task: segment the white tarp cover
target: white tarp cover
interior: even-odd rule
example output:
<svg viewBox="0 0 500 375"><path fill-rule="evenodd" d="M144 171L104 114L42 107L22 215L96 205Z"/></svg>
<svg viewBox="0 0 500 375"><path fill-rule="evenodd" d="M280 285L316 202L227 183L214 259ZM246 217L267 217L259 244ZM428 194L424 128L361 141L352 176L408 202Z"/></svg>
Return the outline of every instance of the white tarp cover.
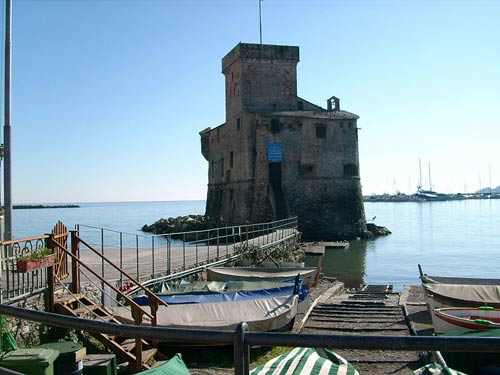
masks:
<svg viewBox="0 0 500 375"><path fill-rule="evenodd" d="M423 285L427 292L431 294L433 298L442 303L452 306L475 306L486 305L496 307L500 307L500 285L466 285L444 284L438 284L428 283Z"/></svg>
<svg viewBox="0 0 500 375"><path fill-rule="evenodd" d="M293 350L274 358L251 371L250 375L308 375L312 374L319 375L359 375L353 366L340 356L326 349L300 348L294 348Z"/></svg>
<svg viewBox="0 0 500 375"><path fill-rule="evenodd" d="M294 296L225 302L196 304L184 304L164 306L160 306L157 313L157 325L163 327L178 328L229 330L234 330L240 322L247 322L250 331L272 331L282 329L294 319L297 312L298 297ZM126 307L111 308L114 317L122 323L129 324L134 324L130 309ZM151 325L150 320L145 316L143 325ZM151 313L149 306L142 306L145 312Z"/></svg>
<svg viewBox="0 0 500 375"><path fill-rule="evenodd" d="M468 285L500 285L500 279L476 278L455 277L441 276L435 276L424 274L421 278L422 282L427 283L435 283L452 284L459 285L457 284Z"/></svg>
<svg viewBox="0 0 500 375"><path fill-rule="evenodd" d="M216 281L239 280L255 280L292 279L299 275L304 279L304 283L308 285L312 284L316 275L317 268L305 267L224 267L207 268L208 279Z"/></svg>

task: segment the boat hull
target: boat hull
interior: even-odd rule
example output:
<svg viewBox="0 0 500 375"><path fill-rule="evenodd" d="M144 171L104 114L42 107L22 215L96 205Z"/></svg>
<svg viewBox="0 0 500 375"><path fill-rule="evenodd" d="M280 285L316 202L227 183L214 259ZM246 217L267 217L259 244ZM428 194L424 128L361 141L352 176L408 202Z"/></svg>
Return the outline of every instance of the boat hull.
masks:
<svg viewBox="0 0 500 375"><path fill-rule="evenodd" d="M292 280L299 274L303 279L305 284L309 286L314 286L318 269L316 268L304 267L300 268L292 267L291 268L287 267L216 267L207 269L207 275L209 280L220 281L226 281L230 280L237 281L279 280Z"/></svg>
<svg viewBox="0 0 500 375"><path fill-rule="evenodd" d="M267 298L249 300L213 303L187 304L160 306L157 312L157 326L169 328L223 330L235 330L240 322L246 322L251 331L282 331L289 330L297 313L298 299L295 295L285 297ZM111 309L114 317L123 324L135 324L130 311L127 307L116 307ZM140 306L144 311L151 315L150 306ZM145 317L143 325L151 325L151 321Z"/></svg>
<svg viewBox="0 0 500 375"><path fill-rule="evenodd" d="M490 309L492 310L487 310L480 308L439 308L434 310L435 319L434 330L437 334L439 334L456 331L483 330L500 329L500 310Z"/></svg>

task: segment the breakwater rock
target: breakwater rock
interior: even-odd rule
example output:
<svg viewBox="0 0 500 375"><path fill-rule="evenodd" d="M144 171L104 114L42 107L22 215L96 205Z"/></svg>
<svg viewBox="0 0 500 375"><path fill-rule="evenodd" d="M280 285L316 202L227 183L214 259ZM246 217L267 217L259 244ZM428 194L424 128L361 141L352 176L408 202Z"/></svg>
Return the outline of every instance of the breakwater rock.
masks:
<svg viewBox="0 0 500 375"><path fill-rule="evenodd" d="M208 220L207 216L203 215L188 215L186 216L181 216L174 218L173 217L165 219L163 218L150 225L145 225L140 229L144 232L149 232L155 234L172 234L183 232L197 231L209 229ZM182 235L180 236L173 235L172 238L178 238L182 239Z"/></svg>
<svg viewBox="0 0 500 375"><path fill-rule="evenodd" d="M392 233L390 230L385 227L381 226L377 226L376 224L372 223L367 223L367 231L371 233L373 237L379 236L383 236L388 235Z"/></svg>

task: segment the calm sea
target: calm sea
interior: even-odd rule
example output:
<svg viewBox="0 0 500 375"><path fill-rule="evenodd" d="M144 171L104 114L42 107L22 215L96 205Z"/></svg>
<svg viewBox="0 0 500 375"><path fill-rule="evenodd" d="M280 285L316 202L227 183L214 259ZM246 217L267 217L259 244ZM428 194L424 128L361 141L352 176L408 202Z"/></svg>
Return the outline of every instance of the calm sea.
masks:
<svg viewBox="0 0 500 375"><path fill-rule="evenodd" d="M419 283L417 264L421 264L426 273L452 276L457 275L476 277L500 277L500 200L468 200L460 201L415 203L410 202L400 203L370 202L365 204L366 217L370 221L373 217L375 224L388 227L392 232L390 236L364 241L352 241L348 250L328 250L323 265L323 272L327 275L336 277L350 286L357 287L360 283L381 284L392 284L395 290L400 291L405 284ZM16 239L47 233L59 219L72 230L77 223L132 233L141 233L140 228L145 224L151 224L161 218L173 217L190 214L204 214L205 201L178 201L174 202L126 202L104 203L79 203L79 208L14 210L14 232Z"/></svg>

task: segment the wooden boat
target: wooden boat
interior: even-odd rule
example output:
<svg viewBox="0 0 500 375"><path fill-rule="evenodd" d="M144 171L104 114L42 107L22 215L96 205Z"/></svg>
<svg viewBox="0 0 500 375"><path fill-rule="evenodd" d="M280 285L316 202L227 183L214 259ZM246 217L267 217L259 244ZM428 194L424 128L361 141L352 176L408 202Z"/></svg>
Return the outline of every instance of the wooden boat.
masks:
<svg viewBox="0 0 500 375"><path fill-rule="evenodd" d="M500 285L464 285L427 283L422 285L426 294L426 300L431 311L437 308L448 307L473 307L490 306L496 308L500 308Z"/></svg>
<svg viewBox="0 0 500 375"><path fill-rule="evenodd" d="M443 284L466 285L500 285L500 279L492 278L481 278L459 277L437 276L424 274L421 265L418 265L420 276L422 283L437 284Z"/></svg>
<svg viewBox="0 0 500 375"><path fill-rule="evenodd" d="M454 331L482 330L500 329L500 311L487 306L477 308L439 308L434 310L435 319L434 326L434 331L439 334Z"/></svg>
<svg viewBox="0 0 500 375"><path fill-rule="evenodd" d="M180 286L174 290L166 291L155 294L169 305L178 304L221 302L238 301L252 299L289 296L294 294L298 295L299 303L305 300L308 294L308 288L298 280L295 282L257 281L231 282L209 281L201 281L190 284ZM145 295L138 295L132 299L138 304L142 306L148 305L148 297Z"/></svg>
<svg viewBox="0 0 500 375"><path fill-rule="evenodd" d="M222 281L233 280L248 281L255 280L293 280L298 274L302 277L306 285L311 286L315 285L318 268L314 267L234 267L216 267L207 269L207 275L209 280Z"/></svg>
<svg viewBox="0 0 500 375"><path fill-rule="evenodd" d="M286 331L291 329L297 312L298 298L295 294L283 297L272 297L238 301L172 305L159 307L157 313L157 325L162 327L175 328L198 329L227 330L234 330L240 322L246 322L251 331ZM129 307L115 307L110 309L114 317L123 324L135 324ZM150 306L142 306L145 312L151 313ZM143 325L150 325L151 321L145 318Z"/></svg>
<svg viewBox="0 0 500 375"><path fill-rule="evenodd" d="M283 375L287 374L302 375L316 374L333 375L359 375L358 371L348 362L342 357L327 349L299 348L294 348L293 350L274 358L252 370L249 374L254 375Z"/></svg>

